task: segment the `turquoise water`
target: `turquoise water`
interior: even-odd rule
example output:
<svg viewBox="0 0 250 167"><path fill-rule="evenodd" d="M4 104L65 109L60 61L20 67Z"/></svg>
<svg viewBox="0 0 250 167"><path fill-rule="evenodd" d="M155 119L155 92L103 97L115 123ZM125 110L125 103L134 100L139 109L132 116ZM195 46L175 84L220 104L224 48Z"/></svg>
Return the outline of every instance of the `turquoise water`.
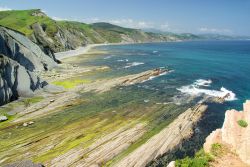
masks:
<svg viewBox="0 0 250 167"><path fill-rule="evenodd" d="M167 94L172 97L172 100L177 103L185 103L188 96L197 97L202 96L205 94L211 96L223 96L228 93L231 94L226 104L228 108L242 109L242 104L246 99L250 99L250 41L190 41L188 42L156 43L152 44L143 44L123 45L105 46L97 47L101 50L108 51L108 54L99 56L83 63L95 65L108 65L112 70L106 74L109 76L118 76L127 74L136 73L155 68L166 67L174 71L169 74L156 78L139 85L139 87L152 90L159 91L163 94Z"/></svg>

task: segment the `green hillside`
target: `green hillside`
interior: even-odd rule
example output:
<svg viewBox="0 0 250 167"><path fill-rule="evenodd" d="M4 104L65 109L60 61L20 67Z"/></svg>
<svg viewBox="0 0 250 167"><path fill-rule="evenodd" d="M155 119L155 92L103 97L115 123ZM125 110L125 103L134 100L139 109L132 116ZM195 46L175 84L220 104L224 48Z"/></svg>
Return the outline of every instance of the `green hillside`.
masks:
<svg viewBox="0 0 250 167"><path fill-rule="evenodd" d="M37 22L42 24L46 30L46 33L50 35L50 36L54 35L57 31L56 21L53 20L44 14L38 9L33 9L35 10L21 10L1 11L0 14L0 25L6 27L20 32L28 36L32 35L33 31L31 27L34 23L38 23Z"/></svg>
<svg viewBox="0 0 250 167"><path fill-rule="evenodd" d="M41 46L39 47L49 48L54 52L63 51L76 48L87 44L98 43L118 43L122 42L126 43L151 42L161 42L168 41L185 40L194 39L198 37L192 34L176 34L172 33L166 34L147 32L142 31L137 29L125 28L107 23L102 22L100 23L88 24L72 21L55 21L49 17L39 9L35 9L31 10L22 10L0 11L0 25L14 30L19 32L25 35L30 38L34 42Z"/></svg>

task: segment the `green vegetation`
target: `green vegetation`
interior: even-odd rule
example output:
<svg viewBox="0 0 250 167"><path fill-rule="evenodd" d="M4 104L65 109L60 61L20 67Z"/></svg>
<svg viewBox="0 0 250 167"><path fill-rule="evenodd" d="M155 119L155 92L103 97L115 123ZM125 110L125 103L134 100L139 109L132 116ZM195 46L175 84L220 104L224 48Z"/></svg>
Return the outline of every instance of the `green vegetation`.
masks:
<svg viewBox="0 0 250 167"><path fill-rule="evenodd" d="M66 89L70 89L75 88L75 87L80 85L82 84L86 84L91 83L91 81L86 79L72 79L70 80L55 81L51 83L58 86L61 86L65 88Z"/></svg>
<svg viewBox="0 0 250 167"><path fill-rule="evenodd" d="M196 153L194 157L185 157L184 159L180 159L176 161L176 167L205 167L209 166L209 163L213 161L216 157L220 157L225 154L224 153L228 152L227 148L221 144L219 143L214 143L213 145L212 143L211 149L209 154L204 152L204 150L202 149Z"/></svg>
<svg viewBox="0 0 250 167"><path fill-rule="evenodd" d="M211 150L211 154L217 157L222 155L223 154L223 150L224 150L222 145L219 143L215 143L213 144L212 144L211 148L210 152Z"/></svg>
<svg viewBox="0 0 250 167"><path fill-rule="evenodd" d="M176 161L176 167L207 167L209 164L213 159L213 157L209 154L205 153L203 149L201 149L201 150L197 152L193 158L187 157L183 159L179 160Z"/></svg>
<svg viewBox="0 0 250 167"><path fill-rule="evenodd" d="M51 38L57 31L56 22L47 16L45 15L35 15L40 13L42 12L38 9L33 9L35 10L21 10L1 11L0 14L0 25L15 30L24 34L29 37L30 36L32 35L33 31L31 27L32 25L36 23L40 23L45 30L45 31Z"/></svg>
<svg viewBox="0 0 250 167"><path fill-rule="evenodd" d="M248 124L245 120L238 120L237 122L239 126L240 126L244 128L245 128L249 125Z"/></svg>
<svg viewBox="0 0 250 167"><path fill-rule="evenodd" d="M161 41L165 41L177 39L183 40L188 39L196 39L200 37L190 34L178 34L170 33L162 34L149 32L145 32L137 29L125 28L107 23L100 23L88 24L72 21L56 21L52 19L45 14L39 9L34 9L32 10L18 10L4 11L0 11L0 25L14 30L19 32L31 38L34 31L32 26L36 23L39 23L45 32L53 41L56 47L63 47L63 45L55 36L59 29L63 31L66 30L73 34L80 34L76 40L84 42L84 43L79 42L78 46L79 45L90 43L106 43L104 42L113 43L117 43L121 42L126 38L127 38L136 42ZM63 50L66 48L60 48Z"/></svg>
<svg viewBox="0 0 250 167"><path fill-rule="evenodd" d="M27 98L23 99L22 101L25 107L28 107L32 104L37 103L44 99L44 98L40 96L35 96L37 97Z"/></svg>

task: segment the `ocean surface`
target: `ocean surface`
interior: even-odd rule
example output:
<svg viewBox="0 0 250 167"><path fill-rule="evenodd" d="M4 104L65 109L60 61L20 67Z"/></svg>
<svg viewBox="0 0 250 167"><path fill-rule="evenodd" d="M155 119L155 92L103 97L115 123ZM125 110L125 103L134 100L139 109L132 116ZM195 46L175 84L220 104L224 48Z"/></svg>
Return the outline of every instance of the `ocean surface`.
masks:
<svg viewBox="0 0 250 167"><path fill-rule="evenodd" d="M118 76L140 72L151 69L165 67L171 70L171 73L155 78L137 86L147 89L159 91L163 94L168 95L168 100L164 102L172 102L179 104L187 102L187 97L201 97L205 95L223 97L228 93L231 95L227 99L226 106L229 108L242 109L242 104L245 100L250 99L250 41L190 41L186 42L178 42L142 44L120 45L111 45L98 47L97 49L107 52L105 55L101 55L84 62L83 65L108 65L112 70L106 73L106 76Z"/></svg>

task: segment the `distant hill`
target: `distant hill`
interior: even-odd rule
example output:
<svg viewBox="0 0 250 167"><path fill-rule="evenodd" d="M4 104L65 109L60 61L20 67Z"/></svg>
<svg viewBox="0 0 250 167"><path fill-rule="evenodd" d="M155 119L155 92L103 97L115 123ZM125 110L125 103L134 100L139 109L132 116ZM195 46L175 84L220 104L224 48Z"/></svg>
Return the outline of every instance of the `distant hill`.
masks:
<svg viewBox="0 0 250 167"><path fill-rule="evenodd" d="M87 24L73 21L56 21L49 17L39 9L34 9L30 10L22 10L0 11L0 25L19 32L23 34L39 45L48 54L52 54L53 52L57 52L76 48L87 44L98 43L130 43L153 42L175 41L182 40L188 40L193 39L198 37L192 34L178 34L170 33L166 34L162 33L147 32L137 29L126 28L103 22L91 24Z"/></svg>

